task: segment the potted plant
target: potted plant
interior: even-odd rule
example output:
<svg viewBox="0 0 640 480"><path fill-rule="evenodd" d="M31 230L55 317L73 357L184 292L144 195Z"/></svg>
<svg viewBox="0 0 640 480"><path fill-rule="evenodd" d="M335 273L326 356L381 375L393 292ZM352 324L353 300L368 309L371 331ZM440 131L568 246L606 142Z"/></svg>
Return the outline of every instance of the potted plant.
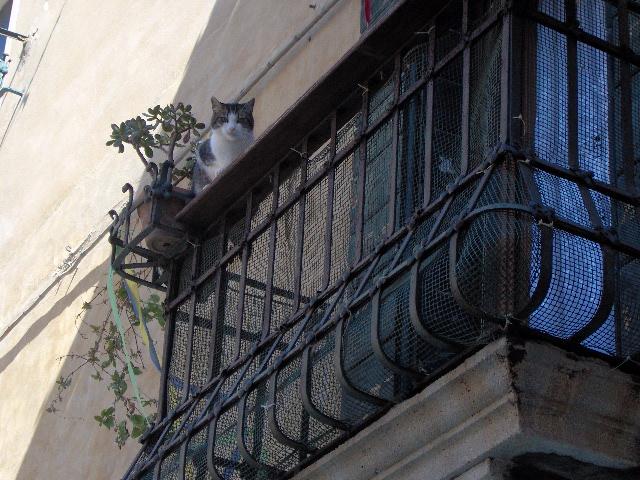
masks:
<svg viewBox="0 0 640 480"><path fill-rule="evenodd" d="M176 215L193 196L191 190L174 186L178 177L189 176L194 161L188 161L182 169L176 168L175 149L193 145L192 138L198 139L205 125L198 122L191 112L191 105L180 103L176 105L156 106L136 117L111 126L112 130L107 146L113 146L122 154L125 150L125 144L130 145L150 175L150 183L139 190L134 197L131 187L125 186L124 190L129 189L131 193L129 208L136 211L144 231L134 238L143 240L146 248L166 258L178 254L184 247L184 229L175 219ZM163 156L161 162L152 160L159 151ZM125 242L134 240L127 238ZM133 212L125 212L129 215Z"/></svg>

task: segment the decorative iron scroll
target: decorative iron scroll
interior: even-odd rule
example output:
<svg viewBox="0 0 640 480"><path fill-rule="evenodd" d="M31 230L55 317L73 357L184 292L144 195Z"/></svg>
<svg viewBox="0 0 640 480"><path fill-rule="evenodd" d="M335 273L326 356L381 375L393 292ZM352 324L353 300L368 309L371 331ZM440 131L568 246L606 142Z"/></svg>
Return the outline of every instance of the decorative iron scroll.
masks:
<svg viewBox="0 0 640 480"><path fill-rule="evenodd" d="M169 260L181 254L187 245L187 232L175 219L176 215L193 196L192 191L172 184L173 164L166 160L159 168L155 163L150 163L148 169L152 183L144 187L143 192L135 197L133 187L128 183L123 186L122 191L128 194L128 199L124 208L119 213L114 210L109 212L113 220L110 230L109 240L112 245L111 265L120 276L157 290L165 291L169 278Z"/></svg>
<svg viewBox="0 0 640 480"><path fill-rule="evenodd" d="M415 39L364 83L265 177L175 263L168 306L171 317L160 422L145 436L145 445L125 478L272 479L288 477L352 434L514 324L601 354L621 358L640 354L640 204L636 152L640 147L640 88L632 81L639 65L630 23L640 27L640 9L627 2L548 0L529 11L514 11L508 2L451 2ZM615 40L598 25L618 22ZM593 98L607 97L605 107Z"/></svg>

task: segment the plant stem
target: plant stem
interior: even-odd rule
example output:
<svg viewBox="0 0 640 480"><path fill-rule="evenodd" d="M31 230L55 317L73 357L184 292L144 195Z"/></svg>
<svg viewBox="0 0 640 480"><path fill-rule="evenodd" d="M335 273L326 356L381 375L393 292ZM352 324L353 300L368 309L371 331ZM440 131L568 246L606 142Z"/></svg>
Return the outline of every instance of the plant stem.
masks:
<svg viewBox="0 0 640 480"><path fill-rule="evenodd" d="M138 146L135 146L134 149L145 167L145 169L147 168L149 163L141 152Z"/></svg>

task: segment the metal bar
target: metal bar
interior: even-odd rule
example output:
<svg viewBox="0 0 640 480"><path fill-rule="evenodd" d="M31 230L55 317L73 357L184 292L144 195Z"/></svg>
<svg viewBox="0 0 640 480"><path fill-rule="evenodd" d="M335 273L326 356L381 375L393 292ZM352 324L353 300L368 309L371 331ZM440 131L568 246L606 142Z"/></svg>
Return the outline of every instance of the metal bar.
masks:
<svg viewBox="0 0 640 480"><path fill-rule="evenodd" d="M463 51L468 43L472 42L484 34L485 32L493 27L495 23L499 21L505 11L501 10L493 13L490 15L473 29L465 34L459 35L462 39L460 43L451 49L448 53L435 63L434 68L434 73L438 72L444 68ZM463 22L466 14L463 10ZM465 4L462 9L466 8Z"/></svg>
<svg viewBox="0 0 640 480"><path fill-rule="evenodd" d="M356 226L355 235L355 260L356 264L362 257L363 232L364 226L364 212L365 190L366 161L367 153L367 140L366 136L362 136L359 144L358 165L358 176L355 221ZM361 125L362 132L367 131L368 117L368 85L364 85L365 90L363 91L361 116L362 120Z"/></svg>
<svg viewBox="0 0 640 480"><path fill-rule="evenodd" d="M189 395L190 374L192 366L192 358L193 344L194 326L196 306L196 291L192 285L191 289L189 315L189 327L187 343L187 348L185 360L185 368L183 384L182 401L184 401ZM193 281L200 255L200 246L199 244L194 247L192 258L191 273L191 280Z"/></svg>
<svg viewBox="0 0 640 480"><path fill-rule="evenodd" d="M214 299L215 299L212 315L212 325L209 350L208 367L208 378L211 379L218 374L219 365L216 366L216 361L218 358L220 350L220 343L218 340L218 331L223 329L218 320L219 317L220 303L222 291L221 285L223 278L222 268L220 266L216 272Z"/></svg>
<svg viewBox="0 0 640 480"><path fill-rule="evenodd" d="M214 462L215 456L215 446L216 434L217 426L220 415L214 415L213 419L209 427L208 437L207 442L207 468L210 475L216 480L223 480L223 478L218 472L216 466Z"/></svg>
<svg viewBox="0 0 640 480"><path fill-rule="evenodd" d="M623 60L637 67L640 67L640 55L637 54L630 50L619 47L577 28L573 25L561 21L542 13L530 11L526 13L526 17L546 27L550 28L581 42L615 57Z"/></svg>
<svg viewBox="0 0 640 480"><path fill-rule="evenodd" d="M338 323L335 330L336 338L334 356L334 366L336 377L344 392L348 395L363 402L379 406L385 406L392 402L389 400L372 395L357 388L348 378L343 365L342 345L344 336L345 322L343 317Z"/></svg>
<svg viewBox="0 0 640 480"><path fill-rule="evenodd" d="M276 250L277 232L277 220L274 213L277 209L278 204L280 165L274 169L273 178L273 202L271 208L271 219L269 237L269 247L264 306L261 338L263 339L269 336L271 319L271 310L273 295L273 280Z"/></svg>
<svg viewBox="0 0 640 480"><path fill-rule="evenodd" d="M186 355L185 380L183 386L183 401L189 397L192 365L193 359L192 351L193 347L194 328L197 300L197 290L192 286L192 291L190 315L190 321L187 356ZM185 473L185 466L188 440L183 443L177 453L179 461L178 474L178 479L183 480ZM198 403L194 401L185 414L182 422L173 434L170 441L174 440L178 436L185 426L188 421L193 410ZM196 276L197 266L200 260L201 252L201 245L197 244L194 248L192 263L191 275L192 283ZM168 433L168 430L164 430L163 437ZM159 439L158 444L163 441Z"/></svg>
<svg viewBox="0 0 640 480"><path fill-rule="evenodd" d="M145 449L145 447L141 447L138 451L134 459L130 464L125 474L123 475L122 479L127 479L132 478L133 473L138 470L135 468L139 461L141 456Z"/></svg>
<svg viewBox="0 0 640 480"><path fill-rule="evenodd" d="M526 324L529 316L540 306L548 293L551 282L553 267L553 228L546 225L540 225L541 242L540 251L540 270L538 276L538 280L534 290L530 297L529 301L520 311L515 313L515 318L521 320L523 324Z"/></svg>
<svg viewBox="0 0 640 480"><path fill-rule="evenodd" d="M299 392L303 407L309 416L324 424L338 429L344 431L350 431L350 426L340 420L329 416L320 411L313 403L310 393L311 383L311 376L310 374L311 364L310 360L312 344L303 350L301 368L301 377L299 385Z"/></svg>
<svg viewBox="0 0 640 480"><path fill-rule="evenodd" d="M12 38L17 40L23 42L29 39L30 37L29 35L25 35L14 32L4 28L0 28L0 35Z"/></svg>
<svg viewBox="0 0 640 480"><path fill-rule="evenodd" d="M134 263L123 264L119 267L124 270L127 269L141 269L152 268L157 265L153 262L132 262Z"/></svg>
<svg viewBox="0 0 640 480"><path fill-rule="evenodd" d="M472 304L465 298L460 289L456 270L459 232L455 231L449 240L448 259L448 272L449 286L453 298L460 308L473 317L480 319L487 317L489 315L476 305Z"/></svg>
<svg viewBox="0 0 640 480"><path fill-rule="evenodd" d="M636 206L640 206L640 197L632 195L620 189L599 181L580 174L583 170L577 169L571 170L542 160L538 158L534 157L529 159L531 165L541 170L571 181L576 184L585 186L595 191L597 191L613 199L618 200Z"/></svg>
<svg viewBox="0 0 640 480"><path fill-rule="evenodd" d="M303 189L298 197L298 226L295 250L294 299L293 304L293 312L297 311L300 302L302 279L302 264L304 248L304 231L306 208L306 193ZM307 173L307 164L306 160L307 154L307 142L308 138L305 138L302 149L303 153L302 159L301 176L303 183Z"/></svg>
<svg viewBox="0 0 640 480"><path fill-rule="evenodd" d="M392 121L392 140L389 179L389 194L387 220L387 236L392 235L395 229L396 201L397 177L398 166L399 130L399 107L393 108ZM400 95L400 81L401 57L398 53L394 60L394 71L392 75L394 86L394 98L393 102L396 106Z"/></svg>
<svg viewBox="0 0 640 480"><path fill-rule="evenodd" d="M380 327L380 303L381 289L377 289L371 301L371 306L372 312L371 316L370 335L372 350L375 357L382 365L385 368L396 374L414 379L421 379L425 376L417 371L399 364L390 359L384 350L381 342Z"/></svg>
<svg viewBox="0 0 640 480"><path fill-rule="evenodd" d="M567 71L568 107L568 145L567 147L569 168L576 170L580 168L579 159L579 82L577 41L573 36L568 36L566 41L567 43ZM601 226L601 222L599 218L597 210L589 193L584 186L579 186L579 190L584 204L588 212L592 226ZM565 0L565 13L568 24L578 25L576 0Z"/></svg>
<svg viewBox="0 0 640 480"><path fill-rule="evenodd" d="M427 237L424 241L424 243L428 243L432 241L442 222L453 202L453 197L445 197L446 201L441 204L442 206L439 213L438 213L430 232L428 233Z"/></svg>
<svg viewBox="0 0 640 480"><path fill-rule="evenodd" d="M616 284L615 277L616 255L613 250L605 246L601 246L603 259L602 274L602 291L598 307L591 320L571 336L568 341L577 343L581 343L598 330L608 318L612 310L616 296Z"/></svg>
<svg viewBox="0 0 640 480"><path fill-rule="evenodd" d="M471 44L467 42L463 54L463 75L462 83L463 89L462 96L462 100L461 153L461 174L463 175L467 173L470 162L469 156L470 150L470 94ZM465 0L465 7L468 0Z"/></svg>
<svg viewBox="0 0 640 480"><path fill-rule="evenodd" d="M123 271L117 266L115 266L114 269L118 274L120 276L125 279L131 280L137 284L146 286L150 288L150 289L154 289L160 291L166 291L165 288L154 283L135 276L127 273Z"/></svg>
<svg viewBox="0 0 640 480"><path fill-rule="evenodd" d="M130 183L126 183L122 188L122 193L128 192L128 200L127 205L125 209L125 220L124 222L125 226L125 230L124 241L125 245L129 243L130 235L130 226L132 210L133 198L133 188Z"/></svg>
<svg viewBox="0 0 640 480"><path fill-rule="evenodd" d="M163 347L163 353L162 370L159 397L159 417L163 418L167 415L166 392L169 370L169 365L173 343L175 327L175 318L172 311L165 308L164 314L167 319L165 323L165 333ZM174 261L170 268L170 279L167 292L174 293L176 289L178 270Z"/></svg>
<svg viewBox="0 0 640 480"><path fill-rule="evenodd" d="M427 81L426 94L425 133L424 158L424 179L423 202L423 207L427 206L431 200L432 165L433 137L434 97L434 69L435 59L436 29L434 24L429 30L428 45L427 68L427 74L424 79Z"/></svg>
<svg viewBox="0 0 640 480"><path fill-rule="evenodd" d="M634 136L633 129L634 125L633 116L633 103L632 78L630 64L626 61L620 61L621 90L620 94L621 116L620 123L622 130L622 138L623 144L622 149L623 163L622 167L624 176L623 188L629 192L637 192L634 179L635 173ZM629 13L627 7L630 2L621 0L619 8L619 29L621 49L631 51L630 27L629 20ZM619 170L613 183L620 187L617 177Z"/></svg>
<svg viewBox="0 0 640 480"><path fill-rule="evenodd" d="M160 473L161 475L161 466L163 458L164 457L160 456L159 457L156 462L153 473L153 479L156 480L161 480Z"/></svg>
<svg viewBox="0 0 640 480"><path fill-rule="evenodd" d="M577 50L577 41L575 37L567 36L566 43L567 62L566 71L567 75L568 105L567 119L568 135L568 143L567 147L569 168L575 169L579 167L578 160L578 77ZM565 12L567 23L575 25L577 21L576 0L565 0Z"/></svg>
<svg viewBox="0 0 640 480"><path fill-rule="evenodd" d="M473 40L476 36L482 34L482 28L485 28L490 22L498 19L505 12L501 10L491 14L490 16L470 33L470 39ZM220 216L218 212L225 212L227 203L229 187L225 189L225 199L223 202L213 206L209 210L207 218L212 218ZM201 202L195 202L190 206L188 206L180 217L181 218L189 222L197 222L192 216L197 210L201 210L202 205ZM240 163L246 166L246 162L255 159L255 153L259 151L262 152L263 150L270 151L274 149L265 148L265 142L258 142L257 148L247 154ZM377 52L373 53L369 52L365 53L364 57L361 54L365 52L361 52L357 55L361 58L371 58L383 59ZM350 77L349 82L350 80L354 86L358 82L363 84L365 80L364 75L358 75L357 78ZM265 160L264 164L269 166L263 168L266 173L276 162ZM414 40L413 32L411 32L411 39L403 38L403 45L406 45ZM320 87L323 92L326 92L328 86L325 78ZM276 155L267 155L270 159L282 158L284 154L280 153ZM238 169L235 169L233 173L235 172L234 179L238 177ZM249 184L246 188L242 187L245 191L254 186ZM282 134L282 129L276 125L278 131ZM331 98L332 102L336 102L334 97L327 97ZM317 116L323 116L325 115L324 111ZM300 106L300 105L295 109L297 114ZM296 128L294 132L299 132L300 128ZM300 138L299 133L296 133L297 138ZM257 170L262 171L262 166ZM287 147L280 147L280 150ZM254 178L254 175L250 175L251 178ZM303 123L307 122L306 118ZM418 7L410 7L414 9ZM423 21L427 21L426 17ZM395 49L396 53L399 49ZM308 102L307 98L304 102ZM240 182L243 184L247 182ZM270 133L274 134L276 133L272 132ZM281 141L276 143L282 143Z"/></svg>
<svg viewBox="0 0 640 480"><path fill-rule="evenodd" d="M462 345L452 340L443 338L431 332L424 326L418 306L418 292L419 272L420 262L415 261L411 268L410 281L409 307L411 324L419 337L426 342L440 350L455 352L460 349Z"/></svg>
<svg viewBox="0 0 640 480"><path fill-rule="evenodd" d="M277 402L277 382L280 371L276 370L269 380L268 408L266 413L270 432L277 441L298 451L308 454L312 453L315 449L311 448L305 444L289 437L283 432L278 423L276 414Z"/></svg>
<svg viewBox="0 0 640 480"><path fill-rule="evenodd" d="M250 466L260 472L267 473L272 478L281 476L284 472L279 471L267 465L261 463L253 457L253 455L249 452L245 442L244 429L245 431L245 422L247 410L246 405L248 397L248 392L246 392L238 402L238 406L236 436L236 444L239 452L243 460Z"/></svg>
<svg viewBox="0 0 640 480"><path fill-rule="evenodd" d="M327 211L325 224L324 241L324 266L321 286L320 290L324 290L329 286L332 259L331 256L333 213L335 182L335 165L334 160L336 153L336 143L337 127L336 112L334 111L331 118L330 162L333 166L329 171L327 175Z"/></svg>
<svg viewBox="0 0 640 480"><path fill-rule="evenodd" d="M506 13L502 20L501 47L501 68L500 91L501 96L500 103L500 142L504 144L508 144L511 138L510 131L511 118L512 118L510 103L512 101L510 85L511 75L511 31L512 13Z"/></svg>
<svg viewBox="0 0 640 480"><path fill-rule="evenodd" d="M236 333L234 349L234 358L239 358L241 354L243 323L244 303L248 262L252 245L246 241L246 235L250 229L251 221L251 217L252 199L253 195L250 191L247 197L245 219L245 227L244 229L245 237L243 241L241 273L239 287L236 323Z"/></svg>
<svg viewBox="0 0 640 480"><path fill-rule="evenodd" d="M184 480L185 478L186 453L189 440L185 440L180 448L178 455L179 457L178 476L178 480Z"/></svg>

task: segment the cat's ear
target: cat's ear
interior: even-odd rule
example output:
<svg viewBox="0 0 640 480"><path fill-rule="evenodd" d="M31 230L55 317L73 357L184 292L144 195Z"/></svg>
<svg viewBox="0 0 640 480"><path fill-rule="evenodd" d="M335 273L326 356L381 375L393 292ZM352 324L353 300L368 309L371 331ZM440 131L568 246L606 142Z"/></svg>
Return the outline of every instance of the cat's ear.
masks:
<svg viewBox="0 0 640 480"><path fill-rule="evenodd" d="M222 110L223 108L223 104L214 96L211 97L211 102L213 111Z"/></svg>
<svg viewBox="0 0 640 480"><path fill-rule="evenodd" d="M255 102L255 98L254 98L243 104L244 109L247 111L252 112Z"/></svg>

